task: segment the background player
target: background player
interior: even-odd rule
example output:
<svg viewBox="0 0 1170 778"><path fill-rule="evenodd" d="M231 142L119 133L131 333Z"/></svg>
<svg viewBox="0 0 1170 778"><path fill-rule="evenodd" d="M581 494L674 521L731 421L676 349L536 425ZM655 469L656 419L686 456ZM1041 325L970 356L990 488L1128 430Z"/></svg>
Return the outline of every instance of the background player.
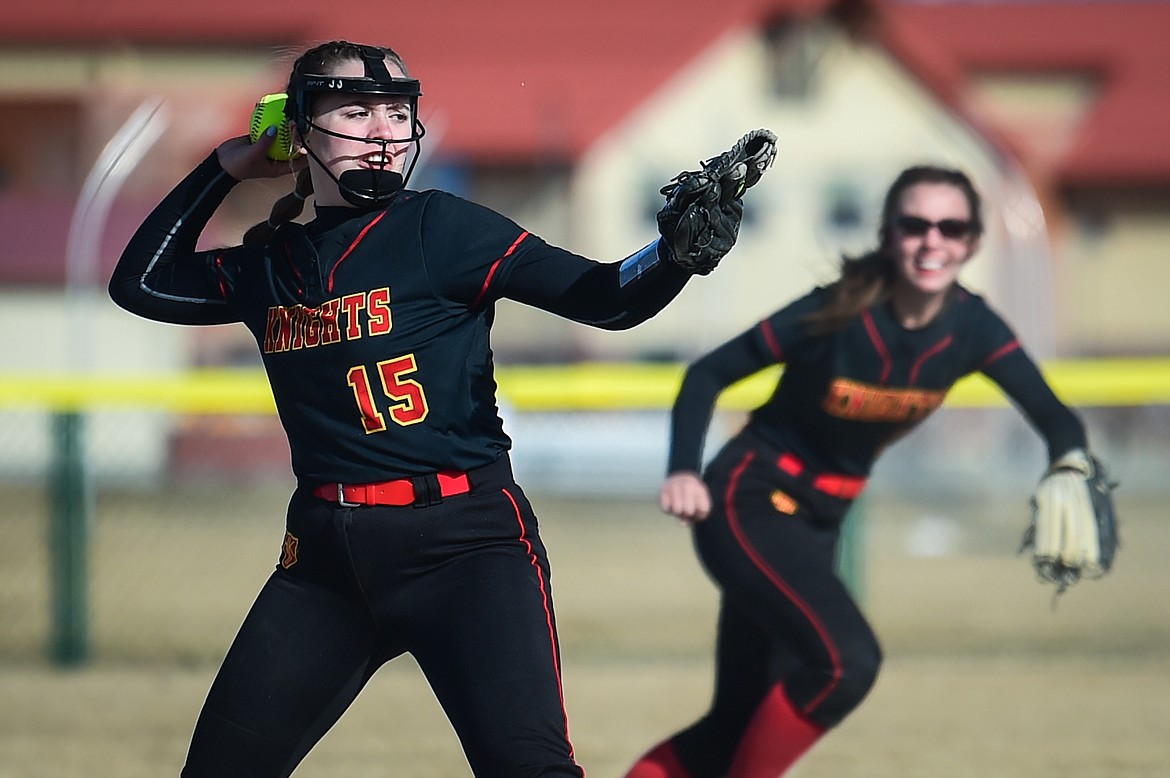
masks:
<svg viewBox="0 0 1170 778"><path fill-rule="evenodd" d="M882 450L940 406L948 389L962 376L982 370L1016 403L1046 442L1053 469L1090 467L1083 423L1058 400L1006 324L980 298L957 283L958 273L979 247L982 226L980 197L962 172L926 166L904 170L887 191L876 250L845 260L839 280L804 296L689 366L673 409L668 476L660 491L660 508L692 524L697 555L721 590L714 701L702 719L656 746L633 766L626 778L773 778L785 772L820 736L858 706L874 682L882 658L877 639L833 567L841 522ZM698 476L704 439L718 393L733 383L778 362L786 365L774 394Z"/></svg>
<svg viewBox="0 0 1170 778"><path fill-rule="evenodd" d="M197 240L213 212L239 180L288 174L289 166L265 158L268 144L237 137L223 143L161 202L130 240L108 285L119 306L153 320L184 324L244 323L257 341L290 446L297 487L291 498L280 561L250 610L208 693L190 744L183 776L287 776L343 712L380 665L407 651L417 658L478 776L581 776L568 739L548 563L531 506L512 478L506 437L496 406L489 333L496 300L509 298L585 324L614 330L632 327L652 316L674 298L690 277L660 240L619 263L601 264L549 245L498 214L446 193L403 189L424 132L416 114L420 88L393 50L333 41L305 52L293 66L287 90L299 161L295 193L278 201L268 222L249 231L242 246L212 251L195 250ZM291 221L310 192L315 197L316 217L305 226ZM743 202L736 199L719 215L723 228L737 228Z"/></svg>

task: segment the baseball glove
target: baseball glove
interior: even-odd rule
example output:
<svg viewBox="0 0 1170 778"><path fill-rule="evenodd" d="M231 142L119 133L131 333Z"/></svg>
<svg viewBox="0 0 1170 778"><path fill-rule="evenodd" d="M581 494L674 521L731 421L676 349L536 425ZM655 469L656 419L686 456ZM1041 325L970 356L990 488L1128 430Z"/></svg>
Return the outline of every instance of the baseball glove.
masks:
<svg viewBox="0 0 1170 778"><path fill-rule="evenodd" d="M1033 565L1041 581L1056 584L1058 595L1082 578L1099 578L1110 570L1119 541L1116 513L1111 492L1118 484L1110 479L1105 468L1097 458L1078 448L1066 453L1049 467L1036 489L1031 501L1032 518L1021 545L1021 552L1031 549Z"/></svg>
<svg viewBox="0 0 1170 778"><path fill-rule="evenodd" d="M666 203L657 215L659 231L679 266L702 276L712 272L737 239L743 211L742 194L757 182L776 156L776 135L767 129L758 129L746 134L729 150L700 164L701 171L683 171L659 191L666 196Z"/></svg>

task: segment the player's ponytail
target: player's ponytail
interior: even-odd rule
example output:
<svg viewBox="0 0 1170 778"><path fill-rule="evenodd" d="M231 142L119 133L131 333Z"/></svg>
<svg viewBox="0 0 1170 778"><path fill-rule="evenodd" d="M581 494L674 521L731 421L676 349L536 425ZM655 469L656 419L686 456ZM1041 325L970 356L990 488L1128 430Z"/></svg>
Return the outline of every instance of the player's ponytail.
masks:
<svg viewBox="0 0 1170 778"><path fill-rule="evenodd" d="M273 205L268 219L255 225L247 230L243 237L243 244L262 243L272 237L278 227L295 219L303 212L305 200L314 192L309 168L305 167L297 173L293 191L277 200Z"/></svg>
<svg viewBox="0 0 1170 778"><path fill-rule="evenodd" d="M805 319L810 325L810 332L815 335L823 335L836 331L856 315L889 297L893 282L893 264L885 254L879 249L857 257L842 257L840 277L830 287L830 297L825 305L809 314Z"/></svg>

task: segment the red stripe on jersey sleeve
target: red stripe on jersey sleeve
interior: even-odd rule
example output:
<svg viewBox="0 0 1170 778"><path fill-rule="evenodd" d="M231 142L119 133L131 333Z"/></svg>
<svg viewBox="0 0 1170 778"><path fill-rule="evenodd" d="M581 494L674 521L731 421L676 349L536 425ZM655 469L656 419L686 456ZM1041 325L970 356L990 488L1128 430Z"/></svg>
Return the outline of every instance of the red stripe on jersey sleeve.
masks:
<svg viewBox="0 0 1170 778"><path fill-rule="evenodd" d="M760 322L759 326L763 337L770 351L777 362L785 362L785 357L783 349L780 345L772 328L767 320Z"/></svg>
<svg viewBox="0 0 1170 778"><path fill-rule="evenodd" d="M490 267L481 289L476 296L472 303L472 309L477 308L489 290L492 281L501 263L509 257L529 234L527 231L523 231L503 255L494 261Z"/></svg>
<svg viewBox="0 0 1170 778"><path fill-rule="evenodd" d="M223 255L221 254L216 256L214 261L218 283L221 295L226 300L227 298L227 292L226 281L223 269Z"/></svg>
<svg viewBox="0 0 1170 778"><path fill-rule="evenodd" d="M1012 340L992 353L982 364L981 369L986 367L1001 358L1007 354L1020 348L1019 340Z"/></svg>

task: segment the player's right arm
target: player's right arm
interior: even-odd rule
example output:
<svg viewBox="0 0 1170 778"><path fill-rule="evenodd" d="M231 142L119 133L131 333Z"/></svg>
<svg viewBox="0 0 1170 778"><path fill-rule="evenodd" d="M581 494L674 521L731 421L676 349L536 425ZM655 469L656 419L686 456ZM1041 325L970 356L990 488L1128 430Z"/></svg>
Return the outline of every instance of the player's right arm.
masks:
<svg viewBox="0 0 1170 778"><path fill-rule="evenodd" d="M823 303L824 290L816 289L695 361L686 370L671 413L667 476L660 490L659 503L662 510L687 522L704 520L711 509L711 495L700 475L705 441L718 396L728 387L775 364L787 362L789 350L796 349L805 336L807 314Z"/></svg>
<svg viewBox="0 0 1170 778"><path fill-rule="evenodd" d="M668 474L700 471L705 438L717 398L724 389L739 381L774 365L787 362L807 339L807 315L824 303L826 290L818 288L789 304L689 365L672 408Z"/></svg>
<svg viewBox="0 0 1170 778"><path fill-rule="evenodd" d="M241 180L271 174L252 169L257 146L248 146L247 137L226 142L204 161L171 191L143 222L125 248L109 282L108 291L114 302L126 310L149 319L178 324L218 324L235 322L239 319L226 302L216 264L223 251L196 251L197 241L212 215L231 189Z"/></svg>
<svg viewBox="0 0 1170 778"><path fill-rule="evenodd" d="M754 329L741 334L692 363L686 370L671 412L671 436L667 473L671 474L686 472L696 473L700 471L706 435L718 396L728 386L769 366L774 361L758 347Z"/></svg>
<svg viewBox="0 0 1170 778"><path fill-rule="evenodd" d="M705 440L718 395L732 383L763 368L767 363L756 346L754 333L749 331L729 341L693 363L686 370L677 396L672 408L667 476L659 491L659 507L665 512L689 523L706 519L711 509L711 495L700 474L702 456Z"/></svg>

